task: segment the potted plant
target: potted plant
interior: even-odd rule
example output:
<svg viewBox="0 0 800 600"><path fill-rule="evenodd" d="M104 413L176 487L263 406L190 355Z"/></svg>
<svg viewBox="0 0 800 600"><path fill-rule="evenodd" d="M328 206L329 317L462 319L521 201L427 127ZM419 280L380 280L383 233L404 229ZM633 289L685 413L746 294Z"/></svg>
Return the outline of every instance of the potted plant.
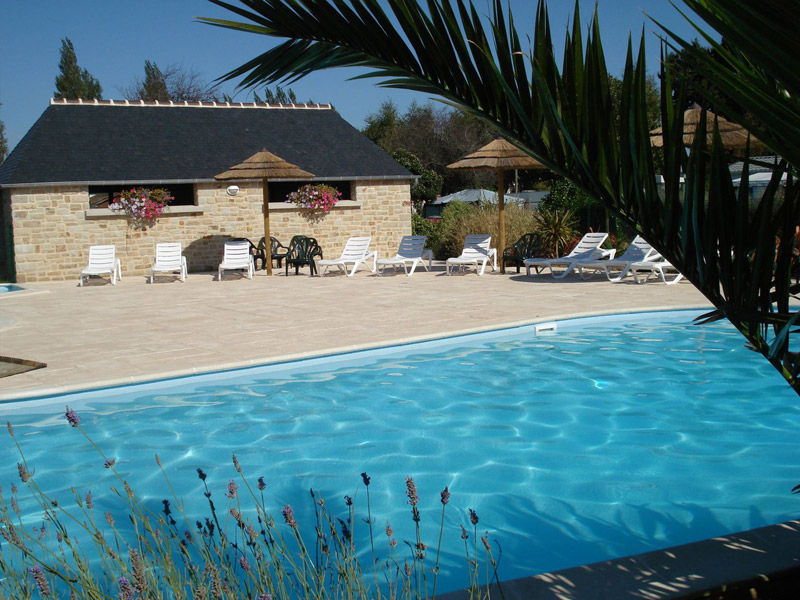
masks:
<svg viewBox="0 0 800 600"><path fill-rule="evenodd" d="M342 194L335 188L331 186L322 184L306 184L294 192L287 195L286 201L294 204L301 208L314 212L328 212L339 200Z"/></svg>
<svg viewBox="0 0 800 600"><path fill-rule="evenodd" d="M167 205L174 199L166 189L160 188L153 189L138 187L116 193L112 203L108 205L111 210L122 212L127 215L130 225L136 229L145 230L155 224Z"/></svg>

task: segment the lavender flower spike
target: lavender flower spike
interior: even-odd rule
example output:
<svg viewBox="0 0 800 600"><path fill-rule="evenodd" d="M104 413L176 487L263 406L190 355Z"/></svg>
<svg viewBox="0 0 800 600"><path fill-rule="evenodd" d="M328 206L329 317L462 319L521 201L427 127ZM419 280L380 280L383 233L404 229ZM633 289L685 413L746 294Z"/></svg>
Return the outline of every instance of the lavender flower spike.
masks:
<svg viewBox="0 0 800 600"><path fill-rule="evenodd" d="M17 463L18 471L20 478L23 483L27 482L30 479L31 475L22 463Z"/></svg>
<svg viewBox="0 0 800 600"><path fill-rule="evenodd" d="M419 498L417 494L417 489L415 484L412 478L409 475L406 479L407 495L409 499L408 502L412 507L417 505Z"/></svg>
<svg viewBox="0 0 800 600"><path fill-rule="evenodd" d="M447 485L442 491L440 500L442 505L444 505L448 504L450 497L449 487L448 489Z"/></svg>
<svg viewBox="0 0 800 600"><path fill-rule="evenodd" d="M42 597L47 597L51 595L51 590L48 582L40 566L37 565L28 569L28 571L32 576Z"/></svg>
<svg viewBox="0 0 800 600"><path fill-rule="evenodd" d="M80 421L80 418L75 411L70 409L69 406L66 406L66 411L65 416L67 419L69 424L73 427L77 427Z"/></svg>
<svg viewBox="0 0 800 600"><path fill-rule="evenodd" d="M298 524L293 515L293 511L290 505L285 505L281 511L287 524L294 529L298 528Z"/></svg>
<svg viewBox="0 0 800 600"><path fill-rule="evenodd" d="M225 494L229 499L233 499L237 495L238 487L234 480L230 479L229 482L226 493Z"/></svg>
<svg viewBox="0 0 800 600"><path fill-rule="evenodd" d="M120 587L120 595L119 597L123 600L133 600L135 593L134 589L129 580L126 577L122 576L118 578L118 583Z"/></svg>

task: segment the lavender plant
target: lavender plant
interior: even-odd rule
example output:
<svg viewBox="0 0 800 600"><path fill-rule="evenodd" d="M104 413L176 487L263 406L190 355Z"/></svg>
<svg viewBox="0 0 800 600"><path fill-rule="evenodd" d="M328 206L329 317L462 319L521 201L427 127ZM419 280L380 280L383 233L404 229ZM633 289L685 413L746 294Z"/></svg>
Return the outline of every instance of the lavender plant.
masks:
<svg viewBox="0 0 800 600"><path fill-rule="evenodd" d="M369 497L371 478L365 473L360 474L366 491L369 544L369 565L362 565L353 532L357 520L353 498L345 496L346 514L340 518L329 513L325 500L310 490L314 518L313 535L304 536L292 506L284 505L278 521L268 512L263 475L252 486L235 455L231 456L237 479L229 479L218 506L203 468L196 469L209 511L200 519L188 514L177 490L173 489L157 454L155 460L166 481L172 498L162 500L160 511L140 499L117 470L115 457L108 457L80 425L80 416L67 406L65 418L101 456L103 468L111 471L116 479L103 503L110 507L101 514L92 491L72 489L73 501L63 504L47 494L27 460L10 422L6 427L19 453L18 473L23 487L35 501L35 514L22 514L19 501L20 489L13 483L8 502L0 489L0 598L139 599L300 599L304 600L371 599L409 600L435 597L449 488L439 494L442 508L434 567L427 571L425 561L428 545L422 540L419 498L413 478L406 478L406 491L415 527L415 540L405 542L411 553L401 558L391 525L386 523L385 557L375 543ZM483 549L478 548L477 514L470 508L473 546L468 545L470 535L462 524L471 598L488 597L491 587L497 583L497 567L486 535L481 537ZM481 579L479 565L481 554L487 569Z"/></svg>

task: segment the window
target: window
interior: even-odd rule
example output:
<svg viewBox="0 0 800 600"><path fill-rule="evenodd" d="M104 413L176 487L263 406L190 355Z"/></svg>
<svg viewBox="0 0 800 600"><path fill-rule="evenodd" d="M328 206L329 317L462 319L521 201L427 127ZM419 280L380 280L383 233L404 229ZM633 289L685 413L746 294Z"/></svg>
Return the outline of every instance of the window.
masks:
<svg viewBox="0 0 800 600"><path fill-rule="evenodd" d="M117 184L118 185L96 186L89 186L89 208L107 208L109 204L113 199L114 195L125 189L129 189L134 187L157 188L167 189L174 198L170 204L173 206L191 206L195 205L194 184L137 184L133 185Z"/></svg>

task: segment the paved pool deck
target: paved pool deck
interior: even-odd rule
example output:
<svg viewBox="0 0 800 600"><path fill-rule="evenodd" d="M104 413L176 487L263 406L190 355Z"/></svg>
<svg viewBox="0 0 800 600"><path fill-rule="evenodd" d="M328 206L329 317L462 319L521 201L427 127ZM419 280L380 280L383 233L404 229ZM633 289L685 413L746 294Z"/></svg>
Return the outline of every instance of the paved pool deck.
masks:
<svg viewBox="0 0 800 600"><path fill-rule="evenodd" d="M578 316L636 311L687 308L711 308L703 296L687 281L670 286L654 281L637 285L632 280L613 284L600 275L585 281L575 275L559 281L548 275L525 277L525 272L487 273L481 278L472 271L447 277L443 263L435 263L430 273L420 269L410 278L401 273L377 276L363 269L350 278L339 275L308 277L306 269L296 276L276 269L272 277L260 270L252 281L229 272L220 283L214 273L190 273L186 283L160 276L153 285L143 276L127 276L115 286L96 279L81 289L77 279L59 282L23 284L23 291L0 294L0 355L46 363L48 367L0 378L0 401L54 394L361 349Z"/></svg>

